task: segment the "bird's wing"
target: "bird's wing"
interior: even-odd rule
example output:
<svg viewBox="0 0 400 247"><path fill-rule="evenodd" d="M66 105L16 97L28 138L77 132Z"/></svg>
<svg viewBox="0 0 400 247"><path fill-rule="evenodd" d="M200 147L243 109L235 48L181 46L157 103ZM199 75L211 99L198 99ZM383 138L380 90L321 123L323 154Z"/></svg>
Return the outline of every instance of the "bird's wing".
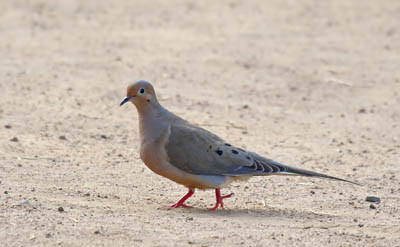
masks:
<svg viewBox="0 0 400 247"><path fill-rule="evenodd" d="M225 175L229 176L268 175L274 173L290 174L285 167L278 163L242 149L232 146L214 134L204 129L188 124L172 124L170 128L170 133L166 147L167 155L171 164L186 172L199 175Z"/></svg>
<svg viewBox="0 0 400 247"><path fill-rule="evenodd" d="M171 124L170 129L170 134L165 148L170 164L184 171L192 174L201 175L245 176L285 175L295 175L308 176L338 180L353 183L353 182L338 178L282 164L254 153L232 146L214 134L204 129L185 123Z"/></svg>
<svg viewBox="0 0 400 247"><path fill-rule="evenodd" d="M232 172L244 166L251 166L251 159L245 154L248 152L243 152L238 149L233 147L226 143L220 138L212 133L204 129L188 124L172 124L170 127L170 134L165 148L169 159L169 162L176 167L186 172L199 175L221 175Z"/></svg>

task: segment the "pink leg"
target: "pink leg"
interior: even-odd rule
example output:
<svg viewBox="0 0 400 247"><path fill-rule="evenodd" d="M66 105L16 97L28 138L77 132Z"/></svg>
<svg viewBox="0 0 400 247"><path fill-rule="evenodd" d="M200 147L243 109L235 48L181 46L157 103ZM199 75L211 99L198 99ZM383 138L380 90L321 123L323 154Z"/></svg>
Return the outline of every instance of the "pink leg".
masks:
<svg viewBox="0 0 400 247"><path fill-rule="evenodd" d="M187 194L183 197L176 203L170 206L170 208L176 208L181 207L188 208L191 207L183 203L186 201L186 200L194 194L195 190L194 188L189 188L189 190Z"/></svg>
<svg viewBox="0 0 400 247"><path fill-rule="evenodd" d="M228 195L222 196L220 194L220 189L216 189L215 192L216 190L216 202L215 206L209 209L209 210L213 211L217 209L220 205L221 207L222 209L223 207L223 199L231 197L234 194L232 193Z"/></svg>

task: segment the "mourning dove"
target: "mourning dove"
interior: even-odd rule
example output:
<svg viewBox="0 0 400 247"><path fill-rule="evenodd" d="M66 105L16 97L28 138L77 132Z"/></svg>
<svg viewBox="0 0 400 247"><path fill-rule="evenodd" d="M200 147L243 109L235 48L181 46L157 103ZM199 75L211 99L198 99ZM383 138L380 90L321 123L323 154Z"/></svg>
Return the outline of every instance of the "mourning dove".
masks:
<svg viewBox="0 0 400 247"><path fill-rule="evenodd" d="M232 181L247 180L253 176L280 175L296 175L326 178L354 183L346 180L282 164L252 152L247 151L229 144L216 135L202 128L195 126L164 108L158 101L153 86L148 82L142 80L129 85L127 89L127 95L120 104L120 106L130 101L136 106L139 116L140 156L143 161L152 171L177 183L186 186L189 190L187 194L176 203L170 206L171 208L190 207L183 203L194 194L195 188L202 189L215 189L216 195L216 205L209 210L216 210L220 205L223 209L223 199L230 197L233 194L221 196L220 189L228 186Z"/></svg>

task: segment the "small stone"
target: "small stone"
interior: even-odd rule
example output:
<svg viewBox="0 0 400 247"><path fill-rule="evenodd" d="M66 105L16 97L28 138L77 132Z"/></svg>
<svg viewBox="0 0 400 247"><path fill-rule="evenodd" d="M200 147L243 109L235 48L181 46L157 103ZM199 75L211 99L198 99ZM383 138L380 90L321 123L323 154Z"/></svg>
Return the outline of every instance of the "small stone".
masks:
<svg viewBox="0 0 400 247"><path fill-rule="evenodd" d="M64 208L63 207L59 207L58 210L58 212L64 212Z"/></svg>
<svg viewBox="0 0 400 247"><path fill-rule="evenodd" d="M18 204L18 206L28 206L33 207L34 205L28 200L21 200Z"/></svg>
<svg viewBox="0 0 400 247"><path fill-rule="evenodd" d="M4 194L8 194L8 191L4 191Z"/></svg>
<svg viewBox="0 0 400 247"><path fill-rule="evenodd" d="M358 226L360 227L360 228L364 226L365 225L360 223Z"/></svg>
<svg viewBox="0 0 400 247"><path fill-rule="evenodd" d="M50 238L52 236L51 233L46 233L45 236L46 238Z"/></svg>
<svg viewBox="0 0 400 247"><path fill-rule="evenodd" d="M186 220L191 221L195 218L192 217L187 217Z"/></svg>
<svg viewBox="0 0 400 247"><path fill-rule="evenodd" d="M103 139L107 139L109 138L105 135L104 135L99 136Z"/></svg>
<svg viewBox="0 0 400 247"><path fill-rule="evenodd" d="M60 138L58 139L63 140L67 140L66 136L64 135L62 135L58 137Z"/></svg>
<svg viewBox="0 0 400 247"><path fill-rule="evenodd" d="M366 199L367 202L370 202L379 204L381 201L382 200L378 197L374 196L367 196Z"/></svg>
<svg viewBox="0 0 400 247"><path fill-rule="evenodd" d="M370 204L370 209L376 209L376 206L372 204Z"/></svg>
<svg viewBox="0 0 400 247"><path fill-rule="evenodd" d="M315 194L315 191L310 191L311 194Z"/></svg>
<svg viewBox="0 0 400 247"><path fill-rule="evenodd" d="M18 142L20 140L16 137L12 137L14 138L10 139L10 141L14 142Z"/></svg>
<svg viewBox="0 0 400 247"><path fill-rule="evenodd" d="M366 109L364 108L362 108L358 110L358 113L366 113Z"/></svg>
<svg viewBox="0 0 400 247"><path fill-rule="evenodd" d="M101 231L98 230L94 231L94 234L100 234L100 232Z"/></svg>
<svg viewBox="0 0 400 247"><path fill-rule="evenodd" d="M11 129L12 127L12 126L8 124L7 123L4 127L8 129Z"/></svg>

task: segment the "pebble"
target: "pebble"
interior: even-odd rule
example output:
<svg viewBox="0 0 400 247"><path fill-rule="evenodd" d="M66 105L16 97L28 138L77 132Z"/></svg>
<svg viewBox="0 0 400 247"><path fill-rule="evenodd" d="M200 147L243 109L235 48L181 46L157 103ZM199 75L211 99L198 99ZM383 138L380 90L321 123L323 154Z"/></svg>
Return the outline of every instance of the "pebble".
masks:
<svg viewBox="0 0 400 247"><path fill-rule="evenodd" d="M372 204L370 204L370 209L376 209L376 206Z"/></svg>
<svg viewBox="0 0 400 247"><path fill-rule="evenodd" d="M374 196L367 196L366 199L367 202L371 202L379 204L381 201L382 200L378 197Z"/></svg>
<svg viewBox="0 0 400 247"><path fill-rule="evenodd" d="M58 212L64 212L64 208L63 207L59 207L58 210Z"/></svg>
<svg viewBox="0 0 400 247"><path fill-rule="evenodd" d="M33 207L34 205L28 200L21 200L18 204L18 206L28 206Z"/></svg>
<svg viewBox="0 0 400 247"><path fill-rule="evenodd" d="M364 108L360 108L358 112L359 113L366 113L366 109Z"/></svg>
<svg viewBox="0 0 400 247"><path fill-rule="evenodd" d="M20 140L16 137L12 137L14 138L10 139L10 141L14 142L18 142Z"/></svg>

